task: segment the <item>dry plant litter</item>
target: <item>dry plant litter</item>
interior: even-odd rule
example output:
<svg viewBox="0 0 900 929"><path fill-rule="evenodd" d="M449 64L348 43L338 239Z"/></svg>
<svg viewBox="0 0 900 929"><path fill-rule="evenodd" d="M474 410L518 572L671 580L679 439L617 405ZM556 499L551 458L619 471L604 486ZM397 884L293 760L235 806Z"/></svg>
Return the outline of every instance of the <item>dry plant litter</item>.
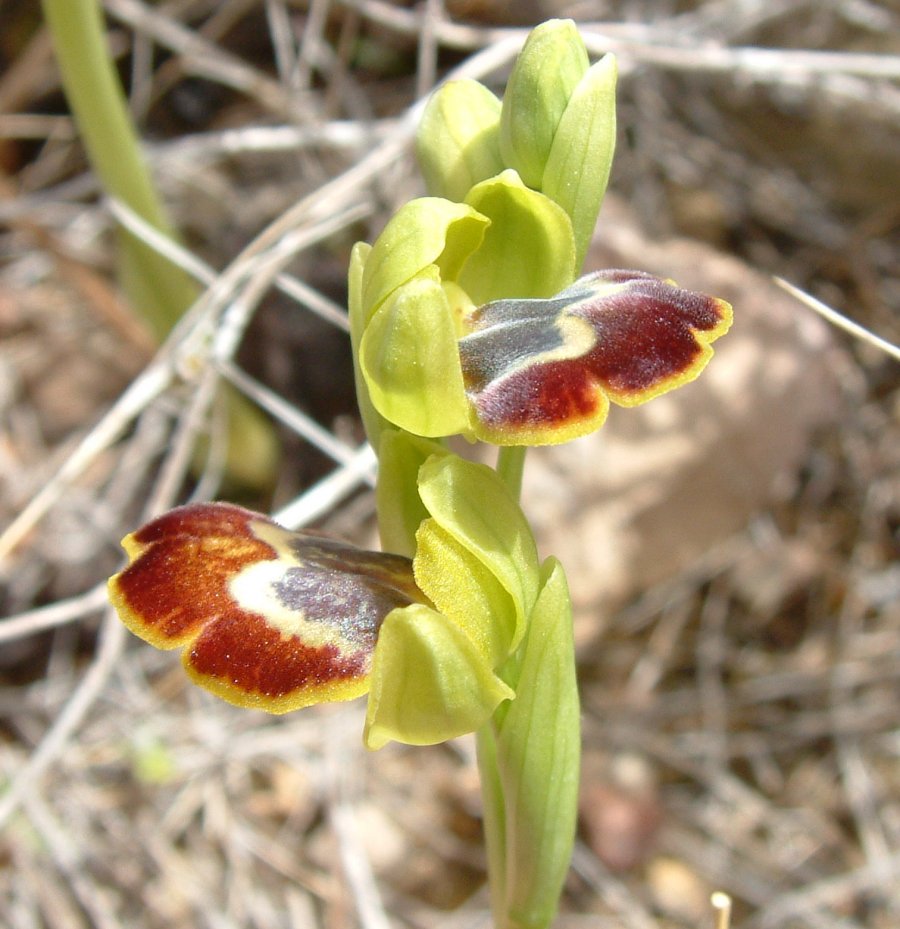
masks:
<svg viewBox="0 0 900 929"><path fill-rule="evenodd" d="M111 46L124 66L155 173L190 249L156 238L120 205L100 200L59 102L48 44L23 3L3 11L22 31L4 41L0 97L0 418L0 611L0 825L0 923L13 929L37 927L447 927L488 925L472 748L465 740L431 751L396 747L371 758L359 745L360 708L353 705L270 719L220 705L187 687L170 656L132 645L105 609L103 578L118 565L118 538L140 521L179 501L222 492L221 413L212 402L216 378L229 379L280 423L286 462L269 504L282 521L364 538L372 533L372 456L362 444L344 381L349 377L342 289L347 250L414 191L409 148L420 100L449 69L484 80L508 67L525 30L503 19L507 4L428 2L413 9L373 0L235 0L157 4L106 0ZM812 293L888 343L887 347L834 334L846 363L834 372L842 400L832 421L819 424L794 472L752 512L746 527L676 574L579 620L593 630L581 653L587 743L582 832L560 926L682 927L886 929L900 924L900 445L898 169L900 9L868 0L528 3L530 18L570 14L584 20L593 51L614 50L622 63L621 140L613 183L650 237L693 236ZM196 276L205 294L158 352L121 304L110 274L109 230L118 219ZM202 473L190 471L194 437L212 434Z"/></svg>

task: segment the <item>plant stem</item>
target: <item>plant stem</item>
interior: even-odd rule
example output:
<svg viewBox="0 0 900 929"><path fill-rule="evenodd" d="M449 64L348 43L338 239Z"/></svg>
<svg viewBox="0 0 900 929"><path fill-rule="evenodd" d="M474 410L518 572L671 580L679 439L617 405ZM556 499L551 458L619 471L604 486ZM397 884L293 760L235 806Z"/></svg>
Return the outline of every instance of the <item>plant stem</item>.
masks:
<svg viewBox="0 0 900 929"><path fill-rule="evenodd" d="M497 727L508 707L501 705L490 720L476 733L477 756L481 786L484 831L488 865L488 874L494 929L505 929L507 922L507 871L509 864L506 834L507 830L506 802L498 758ZM496 469L515 498L519 499L527 447L508 446L499 448ZM507 681L512 687L516 681Z"/></svg>
<svg viewBox="0 0 900 929"><path fill-rule="evenodd" d="M501 706L494 715L476 734L476 745L481 786L485 840L488 862L488 873L493 920L495 929L504 929L507 921L507 870L509 865L506 835L506 803L498 760L496 727L507 707ZM515 498L519 500L527 448L523 446L499 447L496 470Z"/></svg>
<svg viewBox="0 0 900 929"><path fill-rule="evenodd" d="M488 866L489 885L493 919L495 929L502 929L506 921L506 872L507 868L506 823L504 794L498 765L496 737L493 719L482 727L476 734L476 742L483 808L483 819Z"/></svg>
<svg viewBox="0 0 900 929"><path fill-rule="evenodd" d="M501 476L517 501L520 497L527 447L525 446L504 446L499 449L496 468L497 473Z"/></svg>
<svg viewBox="0 0 900 929"><path fill-rule="evenodd" d="M106 45L104 23L99 0L42 0L45 19L53 40L62 84L90 162L104 190L128 206L146 222L167 235L174 235L147 167L115 68ZM197 297L199 291L186 272L126 230L119 227L119 281L133 311L145 321L160 342ZM243 396L229 389L227 475L246 488L267 489L274 482L279 454L278 441L270 422Z"/></svg>
<svg viewBox="0 0 900 929"><path fill-rule="evenodd" d="M477 751L483 803L483 818L494 929L547 929L555 913L571 858L577 813L580 742L580 726L570 598L562 567L551 557L542 566L541 590L531 612L524 640L499 673L516 694L516 699L498 707L490 721L477 732ZM520 494L526 447L504 447L499 450L496 469L516 497Z"/></svg>
<svg viewBox="0 0 900 929"><path fill-rule="evenodd" d="M515 700L501 705L477 736L478 761L482 784L484 826L495 929L547 929L554 917L570 862L576 826L580 746L580 724L570 596L561 566L551 557L542 566L542 586L525 637L514 662L509 662L501 676L516 692Z"/></svg>
<svg viewBox="0 0 900 929"><path fill-rule="evenodd" d="M137 137L113 63L107 49L102 15L98 0L43 0L44 16L53 38L62 84L90 161L105 190L126 204L147 222L166 234L172 233L140 149ZM120 230L120 270L123 286L135 312L143 317L158 339L162 339L197 296L197 290L185 272L125 230Z"/></svg>

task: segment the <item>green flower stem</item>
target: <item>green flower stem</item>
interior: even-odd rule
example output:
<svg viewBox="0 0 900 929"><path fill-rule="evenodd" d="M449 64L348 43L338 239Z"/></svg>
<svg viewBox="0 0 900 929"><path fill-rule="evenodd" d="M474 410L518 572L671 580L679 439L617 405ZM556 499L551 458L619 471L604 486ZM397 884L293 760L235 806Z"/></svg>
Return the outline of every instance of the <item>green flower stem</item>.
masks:
<svg viewBox="0 0 900 929"><path fill-rule="evenodd" d="M504 929L506 922L506 880L507 860L504 792L498 764L495 724L492 719L476 733L476 744L483 808L482 812L488 865L488 876L494 929Z"/></svg>
<svg viewBox="0 0 900 929"><path fill-rule="evenodd" d="M570 599L562 568L551 558L542 569L543 587L534 608L524 640L499 674L516 693L516 700L499 705L492 718L476 735L492 911L495 929L546 929L553 919L571 856L577 813L580 725ZM517 498L520 492L527 447L500 447L496 470Z"/></svg>
<svg viewBox="0 0 900 929"><path fill-rule="evenodd" d="M520 497L524 468L527 450L527 446L504 446L499 449L496 469L517 501Z"/></svg>
<svg viewBox="0 0 900 929"><path fill-rule="evenodd" d="M551 557L542 568L543 585L520 649L505 667L502 676L516 691L516 699L500 706L489 723L477 735L478 760L481 777L490 885L495 929L546 929L554 918L571 857L576 824L580 749L580 721L569 593L561 566Z"/></svg>
<svg viewBox="0 0 900 929"><path fill-rule="evenodd" d="M169 237L173 234L144 158L113 63L107 51L102 13L98 0L42 0L45 19L52 37L63 87L89 159L104 189L129 207L145 221ZM162 341L199 293L187 273L122 227L118 231L120 283L131 307L146 322L157 339ZM268 420L239 393L229 390L229 441L226 465L229 478L246 487L264 489L273 484L279 453L277 438Z"/></svg>

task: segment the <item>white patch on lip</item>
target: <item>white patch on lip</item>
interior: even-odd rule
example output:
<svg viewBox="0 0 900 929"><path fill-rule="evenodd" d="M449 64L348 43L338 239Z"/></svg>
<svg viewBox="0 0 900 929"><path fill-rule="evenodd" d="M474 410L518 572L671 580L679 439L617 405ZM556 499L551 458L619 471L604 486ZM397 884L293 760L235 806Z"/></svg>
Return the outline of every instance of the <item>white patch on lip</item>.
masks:
<svg viewBox="0 0 900 929"><path fill-rule="evenodd" d="M327 645L342 645L339 626L330 627L327 623L307 621L302 612L286 605L277 593L277 585L284 580L286 568L296 566L276 559L255 563L239 571L228 583L229 593L242 609L262 616L268 625L277 630L285 640L294 636L310 647L319 647Z"/></svg>
<svg viewBox="0 0 900 929"><path fill-rule="evenodd" d="M258 519L251 521L249 527L251 532L258 539L273 548L281 560L295 566L301 564L294 552L291 542L301 535L286 529L270 521Z"/></svg>

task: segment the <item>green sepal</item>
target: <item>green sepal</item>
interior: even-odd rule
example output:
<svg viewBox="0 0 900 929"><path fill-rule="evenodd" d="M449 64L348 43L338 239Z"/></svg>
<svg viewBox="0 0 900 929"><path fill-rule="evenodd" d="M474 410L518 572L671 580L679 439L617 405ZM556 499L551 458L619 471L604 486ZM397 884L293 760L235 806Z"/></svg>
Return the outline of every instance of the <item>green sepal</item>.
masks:
<svg viewBox="0 0 900 929"><path fill-rule="evenodd" d="M421 524L416 535L417 544L414 561L414 572L417 585L434 605L439 610L460 626L488 660L492 668L498 668L508 657L516 626L516 613L512 598L490 569L433 519L428 519Z"/></svg>
<svg viewBox="0 0 900 929"><path fill-rule="evenodd" d="M450 453L436 442L397 429L389 428L382 432L379 453L379 471L376 496L379 530L383 550L412 558L416 551L416 532L421 524L429 515L419 495L417 484L419 469L431 455L445 455Z"/></svg>
<svg viewBox="0 0 900 929"><path fill-rule="evenodd" d="M509 170L477 185L469 193L466 200L479 214L489 218L490 223L480 248L469 257L459 277L459 283L477 306L503 298L547 298L572 283L575 272L575 245L571 222L565 211L551 199L525 186L515 171Z"/></svg>
<svg viewBox="0 0 900 929"><path fill-rule="evenodd" d="M528 524L517 502L496 472L484 465L464 460L454 455L430 458L419 471L419 493L423 503L437 523L490 571L512 598L516 619L509 649L515 649L524 634L526 623L538 592L539 570L536 546Z"/></svg>
<svg viewBox="0 0 900 929"><path fill-rule="evenodd" d="M369 749L379 749L391 740L416 745L434 744L476 730L486 722L500 703L514 697L513 691L493 673L489 663L464 631L443 615L423 605L414 605L389 612L381 627L374 655L363 741Z"/></svg>
<svg viewBox="0 0 900 929"><path fill-rule="evenodd" d="M501 102L488 88L471 78L447 82L435 91L425 108L417 134L417 155L428 193L455 201L463 201L470 188L481 181L500 173L504 168L499 145Z"/></svg>
<svg viewBox="0 0 900 929"><path fill-rule="evenodd" d="M504 796L505 852L510 866L503 889L505 896L505 924L526 929L544 929L551 923L571 858L576 822L580 752L580 725L570 597L563 569L552 557L545 562L541 570L542 585L521 650L521 662L515 686L517 698L509 704L495 733L497 759Z"/></svg>
<svg viewBox="0 0 900 929"><path fill-rule="evenodd" d="M585 45L573 21L555 19L541 24L530 33L511 73L504 96L501 113L500 146L505 166L515 168L529 187L540 190L546 164L556 131L572 92L590 65Z"/></svg>
<svg viewBox="0 0 900 929"><path fill-rule="evenodd" d="M468 431L468 410L456 337L456 327L435 265L430 265L391 294L371 318L361 341L359 362L373 406L385 419L408 432L427 437L454 435Z"/></svg>
<svg viewBox="0 0 900 929"><path fill-rule="evenodd" d="M617 67L614 55L607 55L590 68L574 90L558 126L544 171L541 190L566 210L572 222L576 246L576 270L581 267L592 238L599 210L607 187L616 142L616 109L615 92L617 76Z"/></svg>
<svg viewBox="0 0 900 929"><path fill-rule="evenodd" d="M456 328L457 337L461 338L468 333L470 328L468 320L477 308L467 293L456 282L443 280L442 284Z"/></svg>
<svg viewBox="0 0 900 929"><path fill-rule="evenodd" d="M438 266L444 279L455 280L468 256L479 247L489 221L468 205L434 197L427 197L410 201L400 208L388 223L376 241L366 261L363 274L361 303L364 323L395 290L433 264Z"/></svg>
<svg viewBox="0 0 900 929"><path fill-rule="evenodd" d="M358 406L368 441L374 450L378 452L381 433L388 424L372 405L367 386L361 371L359 360L360 345L365 327L365 322L362 305L362 282L364 267L372 247L364 242L357 242L351 252L348 276L348 309L350 328L351 348L353 360L355 388Z"/></svg>

